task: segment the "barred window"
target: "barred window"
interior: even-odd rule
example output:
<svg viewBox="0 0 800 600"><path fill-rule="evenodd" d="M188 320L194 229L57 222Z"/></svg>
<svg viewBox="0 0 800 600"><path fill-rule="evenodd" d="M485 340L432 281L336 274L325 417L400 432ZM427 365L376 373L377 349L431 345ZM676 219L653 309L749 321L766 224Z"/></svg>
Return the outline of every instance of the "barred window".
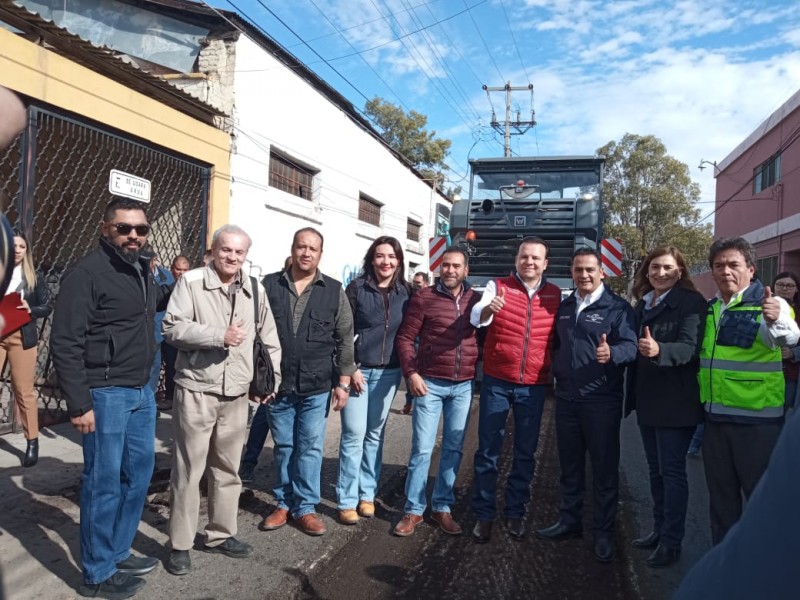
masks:
<svg viewBox="0 0 800 600"><path fill-rule="evenodd" d="M363 222L380 227L380 223L382 204L371 198L363 194L360 194L359 199L359 208L358 219Z"/></svg>
<svg viewBox="0 0 800 600"><path fill-rule="evenodd" d="M778 255L768 256L769 257L758 258L756 261L756 273L758 277L764 285L771 285L778 271Z"/></svg>
<svg viewBox="0 0 800 600"><path fill-rule="evenodd" d="M775 155L754 169L753 189L754 193L758 193L777 183L781 180L781 153Z"/></svg>
<svg viewBox="0 0 800 600"><path fill-rule="evenodd" d="M269 185L273 187L307 200L311 200L313 189L313 180L316 172L309 168L303 166L283 155L272 151L270 155L269 174Z"/></svg>
<svg viewBox="0 0 800 600"><path fill-rule="evenodd" d="M407 219L407 238L408 240L417 242L420 241L421 227L422 224L411 219Z"/></svg>

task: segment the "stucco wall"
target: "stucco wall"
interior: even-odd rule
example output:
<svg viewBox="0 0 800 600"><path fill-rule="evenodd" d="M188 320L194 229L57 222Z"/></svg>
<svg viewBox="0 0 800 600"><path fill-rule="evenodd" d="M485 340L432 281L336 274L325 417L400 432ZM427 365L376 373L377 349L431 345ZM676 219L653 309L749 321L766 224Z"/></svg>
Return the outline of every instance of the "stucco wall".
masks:
<svg viewBox="0 0 800 600"><path fill-rule="evenodd" d="M244 227L255 238L249 259L265 273L280 268L289 252L293 232L302 227L316 227L326 236L321 268L327 275L346 280L356 272L371 241L380 234L397 237L406 250L406 261L427 267L427 244L406 241L407 218L426 224L430 218L432 190L375 139L351 121L340 109L248 38L243 35L237 43L235 92L236 150L231 162L232 182L231 221ZM271 146L318 171L311 200L306 200L268 186L269 154ZM374 227L358 221L359 192L383 203L381 227ZM429 238L429 228L422 226L421 240Z"/></svg>

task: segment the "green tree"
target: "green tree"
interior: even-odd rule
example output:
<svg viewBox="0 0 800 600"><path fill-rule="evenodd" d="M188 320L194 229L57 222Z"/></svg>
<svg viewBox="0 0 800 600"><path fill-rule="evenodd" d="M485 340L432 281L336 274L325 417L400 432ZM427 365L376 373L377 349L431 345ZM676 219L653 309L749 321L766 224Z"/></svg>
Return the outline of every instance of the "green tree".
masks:
<svg viewBox="0 0 800 600"><path fill-rule="evenodd" d="M441 188L443 181L440 173L448 167L444 161L450 149L452 141L436 137L436 131L426 131L427 117L413 110L407 113L400 107L385 101L379 97L375 97L366 103L364 112L377 126L382 136L392 148L405 158L428 179L437 179L437 187Z"/></svg>
<svg viewBox="0 0 800 600"><path fill-rule="evenodd" d="M645 255L657 246L672 245L681 250L690 268L705 263L712 238L712 224L692 226L700 217L700 211L695 204L700 199L700 187L690 179L688 166L668 154L665 145L654 135L643 136L626 133L619 142L612 141L596 151L606 157L604 184L605 237L621 238L625 251L623 277L610 280L616 291L628 293L637 269Z"/></svg>

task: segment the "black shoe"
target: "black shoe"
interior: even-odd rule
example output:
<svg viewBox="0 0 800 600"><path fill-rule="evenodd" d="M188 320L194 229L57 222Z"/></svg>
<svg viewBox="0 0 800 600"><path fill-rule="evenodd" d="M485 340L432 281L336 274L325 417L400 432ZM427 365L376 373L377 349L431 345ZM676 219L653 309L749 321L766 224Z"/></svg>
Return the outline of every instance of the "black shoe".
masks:
<svg viewBox="0 0 800 600"><path fill-rule="evenodd" d="M180 576L188 574L191 569L191 562L189 550L171 550L165 565L166 570L173 575Z"/></svg>
<svg viewBox="0 0 800 600"><path fill-rule="evenodd" d="M159 562L158 559L151 557L138 557L131 554L130 556L116 565L118 571L135 576L140 576L145 575L153 571L157 566Z"/></svg>
<svg viewBox="0 0 800 600"><path fill-rule="evenodd" d="M597 536L594 541L594 555L596 560L604 563L611 562L614 557L614 545L613 538L606 536Z"/></svg>
<svg viewBox="0 0 800 600"><path fill-rule="evenodd" d="M239 469L238 474L242 483L246 483L248 484L254 482L254 471L256 465L249 463L242 463Z"/></svg>
<svg viewBox="0 0 800 600"><path fill-rule="evenodd" d="M562 524L561 521L547 528L536 530L535 534L538 538L553 541L557 541L582 537L582 529L579 527L572 527Z"/></svg>
<svg viewBox="0 0 800 600"><path fill-rule="evenodd" d="M486 543L490 540L493 523L492 521L486 521L478 520L473 529L472 533L474 540L478 543Z"/></svg>
<svg viewBox="0 0 800 600"><path fill-rule="evenodd" d="M512 537L512 539L520 540L523 539L526 533L526 529L522 518L506 518L506 527L509 533Z"/></svg>
<svg viewBox="0 0 800 600"><path fill-rule="evenodd" d="M38 438L27 441L27 445L26 452L22 465L24 467L31 467L37 464L38 460L38 453L39 449Z"/></svg>
<svg viewBox="0 0 800 600"><path fill-rule="evenodd" d="M637 548L644 549L655 549L658 545L660 537L659 534L654 531L647 535L633 540L632 545Z"/></svg>
<svg viewBox="0 0 800 600"><path fill-rule="evenodd" d="M669 566L677 562L680 557L681 550L679 546L678 548L669 547L659 544L653 553L646 559L646 563L649 567L656 568L660 568Z"/></svg>
<svg viewBox="0 0 800 600"><path fill-rule="evenodd" d="M90 584L84 583L77 589L80 596L91 598L101 598L109 600L123 600L134 596L145 584L144 580L122 572L118 572L105 581L99 584Z"/></svg>
<svg viewBox="0 0 800 600"><path fill-rule="evenodd" d="M244 542L237 540L233 537L229 537L221 544L212 547L204 546L204 551L211 553L220 553L232 558L247 558L253 555L254 550L252 546Z"/></svg>

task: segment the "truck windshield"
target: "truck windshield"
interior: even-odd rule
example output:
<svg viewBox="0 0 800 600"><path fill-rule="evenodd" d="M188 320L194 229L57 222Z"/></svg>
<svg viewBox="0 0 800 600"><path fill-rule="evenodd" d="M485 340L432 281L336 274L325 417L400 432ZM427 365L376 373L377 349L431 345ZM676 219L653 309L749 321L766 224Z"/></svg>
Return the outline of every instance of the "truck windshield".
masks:
<svg viewBox="0 0 800 600"><path fill-rule="evenodd" d="M476 173L472 198L481 200L518 199L532 198L537 199L545 198L552 199L570 199L575 200L589 194L596 195L599 188L599 175L595 170L589 171L523 172L518 170L512 173L504 172L494 172Z"/></svg>

